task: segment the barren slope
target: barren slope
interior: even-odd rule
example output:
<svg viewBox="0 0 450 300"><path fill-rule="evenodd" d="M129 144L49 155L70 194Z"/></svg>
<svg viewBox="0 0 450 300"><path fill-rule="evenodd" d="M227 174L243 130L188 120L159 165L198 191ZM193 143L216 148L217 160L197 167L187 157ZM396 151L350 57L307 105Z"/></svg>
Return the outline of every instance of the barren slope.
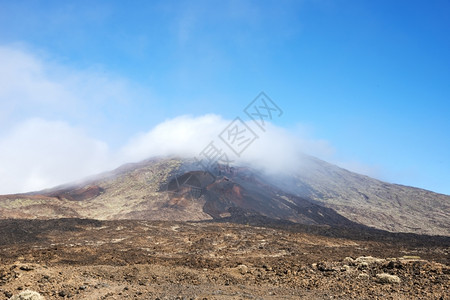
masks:
<svg viewBox="0 0 450 300"><path fill-rule="evenodd" d="M395 232L410 232L423 234L450 235L450 196L436 193L417 188L383 182L363 175L357 174L312 157L307 157L304 164L304 168L289 178L274 179L283 190L306 198L313 199L326 206L334 209L342 215L353 221L377 228Z"/></svg>
<svg viewBox="0 0 450 300"><path fill-rule="evenodd" d="M221 167L209 172L204 172L191 160L184 160L173 158L159 158L125 166L82 183L74 184L34 193L0 196L0 218L49 218L76 217L106 220L120 219L171 220L185 221L190 220L206 220L245 215L258 215L305 224L355 225L348 220L384 230L428 234L450 235L450 196L443 195L415 188L385 183L362 175L356 174L311 157L304 157L303 167L289 176L268 177L262 173L247 167Z"/></svg>

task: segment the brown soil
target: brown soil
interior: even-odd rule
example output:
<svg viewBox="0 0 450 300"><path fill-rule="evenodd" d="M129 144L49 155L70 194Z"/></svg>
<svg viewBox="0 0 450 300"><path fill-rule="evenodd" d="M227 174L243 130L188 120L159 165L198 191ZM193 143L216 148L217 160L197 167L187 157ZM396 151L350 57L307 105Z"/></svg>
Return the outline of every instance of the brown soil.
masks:
<svg viewBox="0 0 450 300"><path fill-rule="evenodd" d="M292 299L449 299L447 294L450 289L449 238L427 237L392 242L389 236L366 241L350 237L326 237L326 229L307 229L315 234L305 232L308 227L294 228L281 225L272 227L252 226L242 224L146 221L100 221L73 219L56 220L0 220L0 299L6 299L27 289L39 292L47 299ZM400 282L384 282L376 275L383 273L397 276Z"/></svg>

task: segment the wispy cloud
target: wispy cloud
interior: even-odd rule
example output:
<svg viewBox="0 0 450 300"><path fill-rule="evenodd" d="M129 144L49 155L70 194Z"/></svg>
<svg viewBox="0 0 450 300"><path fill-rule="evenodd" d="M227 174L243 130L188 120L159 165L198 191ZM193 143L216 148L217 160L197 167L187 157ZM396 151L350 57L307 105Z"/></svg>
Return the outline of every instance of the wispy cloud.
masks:
<svg viewBox="0 0 450 300"><path fill-rule="evenodd" d="M181 116L161 123L147 132L135 136L128 144L123 147L119 156L122 160L141 160L152 156L173 155L202 158L200 154L211 142L223 153L227 154L228 158L238 164L248 164L270 173L291 172L299 169L302 163L301 158L304 153L321 155L334 152L332 147L324 141L312 139L289 131L273 124L267 124L266 132L260 132L257 139L245 149L238 158L218 136L232 121L225 119L218 115L211 114L198 117L188 116ZM250 121L246 124L256 130L254 123Z"/></svg>
<svg viewBox="0 0 450 300"><path fill-rule="evenodd" d="M138 161L156 156L172 155L189 158L198 157L200 153L212 140L235 164L248 164L270 173L291 172L301 168L301 154L315 152L320 154L332 151L327 143L319 142L296 135L280 127L269 124L266 131L238 157L217 137L231 121L214 114L200 116L182 116L162 122L147 132L135 135L120 150L112 151L105 142L91 137L84 130L72 126L62 121L50 121L42 119L32 119L22 122L0 140L0 193L22 192L41 189L77 180L118 166L124 163Z"/></svg>
<svg viewBox="0 0 450 300"><path fill-rule="evenodd" d="M48 67L33 56L23 51L10 47L4 47L0 46L0 64L2 67L0 70L0 110L5 110L9 112L10 116L16 113L31 110L35 113L40 113L40 110L47 109L54 111L58 111L64 107L68 107L76 100L76 96L61 83L50 78Z"/></svg>
<svg viewBox="0 0 450 300"><path fill-rule="evenodd" d="M116 167L123 163L139 161L153 156L172 155L187 157L199 156L200 152L212 141L235 162L248 164L271 173L296 171L301 165L301 153L316 155L323 158L333 157L334 149L327 141L313 138L303 130L288 130L272 124L268 124L266 132L258 132L258 138L242 153L241 157L236 157L217 136L233 121L216 114L209 114L198 116L181 116L166 120L141 133L133 133L131 139L120 142L112 147L106 137L109 133L115 135L114 129L122 125L115 122L115 114L120 115L127 106L140 106L132 101L142 90L122 78L97 70L77 70L42 58L22 48L0 46L0 117L0 194L22 192L41 189L81 179L87 176ZM103 126L100 136L93 134L91 126ZM255 126L252 122L248 122L249 127ZM125 122L131 121L125 118Z"/></svg>
<svg viewBox="0 0 450 300"><path fill-rule="evenodd" d="M49 121L41 119L31 119L21 123L0 140L0 193L10 193L36 190L80 179L80 176L85 176L99 172L110 166L108 147L104 142L93 139L80 129L69 126L67 123L58 121Z"/></svg>
<svg viewBox="0 0 450 300"><path fill-rule="evenodd" d="M122 118L135 99L139 99L142 95L146 96L145 91L122 78L98 69L82 70L71 68L36 54L22 45L0 46L0 132L0 193L22 192L52 186L77 179L115 166L105 138L122 125L115 120ZM101 137L96 139L94 132Z"/></svg>
<svg viewBox="0 0 450 300"><path fill-rule="evenodd" d="M93 122L97 123L108 113L107 117L112 118L111 114L119 114L133 101L147 95L146 91L125 79L99 68L82 70L71 68L54 61L49 60L22 47L16 46L0 46L0 102L0 111L2 111L0 126L5 128L17 121L35 117L46 118L54 118L73 121L82 118L85 123Z"/></svg>

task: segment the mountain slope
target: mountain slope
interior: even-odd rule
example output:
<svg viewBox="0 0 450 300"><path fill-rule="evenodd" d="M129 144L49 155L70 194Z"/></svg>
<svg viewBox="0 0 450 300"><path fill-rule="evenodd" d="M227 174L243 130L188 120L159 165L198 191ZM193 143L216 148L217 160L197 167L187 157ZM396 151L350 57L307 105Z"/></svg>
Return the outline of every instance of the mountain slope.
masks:
<svg viewBox="0 0 450 300"><path fill-rule="evenodd" d="M257 215L304 224L343 225L354 226L352 221L384 230L433 234L450 235L450 197L419 189L385 183L371 178L350 172L312 157L304 157L301 169L290 175L270 177L249 167L227 167L221 166L210 172L201 171L192 160L169 158L152 159L139 163L126 165L85 182L27 194L0 196L0 218L53 218L72 217L108 220L120 219L173 220L183 221L190 220L205 220Z"/></svg>
<svg viewBox="0 0 450 300"><path fill-rule="evenodd" d="M383 182L369 177L351 172L313 157L304 157L303 171L301 170L292 176L272 179L279 186L286 191L302 197L315 200L324 205L333 209L353 221L384 230L416 233L450 235L450 196L436 193L417 188Z"/></svg>
<svg viewBox="0 0 450 300"><path fill-rule="evenodd" d="M355 225L334 211L303 198L286 193L271 184L248 168L229 168L221 166L212 173L199 170L193 161L174 159L155 159L136 164L130 164L82 184L68 186L27 194L2 196L0 199L1 217L32 218L51 218L74 217L103 219L178 220L176 221L218 219L226 217L243 216L264 216L277 220L284 220L305 224L334 225Z"/></svg>

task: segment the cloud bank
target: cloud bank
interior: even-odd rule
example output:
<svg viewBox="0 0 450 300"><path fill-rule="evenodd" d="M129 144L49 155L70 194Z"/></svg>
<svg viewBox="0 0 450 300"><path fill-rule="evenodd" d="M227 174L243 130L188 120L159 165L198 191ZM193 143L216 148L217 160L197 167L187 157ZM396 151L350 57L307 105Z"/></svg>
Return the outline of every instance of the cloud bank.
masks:
<svg viewBox="0 0 450 300"><path fill-rule="evenodd" d="M36 56L22 49L0 46L0 130L0 194L34 191L78 180L119 166L124 163L135 162L155 156L163 156L200 157L200 153L212 142L236 164L249 164L269 173L290 172L301 167L301 152L325 158L332 156L335 150L325 141L311 138L301 129L288 130L268 123L265 133L250 121L246 123L259 137L246 148L240 157L236 156L218 136L233 121L214 114L198 116L181 116L166 120L144 132L135 134L129 139L112 146L103 135L114 135L118 125L109 119L114 117L113 108L119 116L123 110L121 104L130 102L134 97L138 97L136 88L125 80L111 74L88 70L73 70ZM102 128L100 138L89 131L89 127L97 125L103 119L107 119L106 124L115 128Z"/></svg>
<svg viewBox="0 0 450 300"><path fill-rule="evenodd" d="M136 135L116 151L110 149L106 142L90 137L82 130L61 121L50 121L42 119L30 119L19 124L6 136L0 140L0 193L14 193L38 190L81 179L84 177L114 168L124 163L135 162L156 156L177 156L191 158L196 157L201 158L200 153L211 141L236 164L249 164L269 173L290 172L301 166L301 153L306 152L311 145L316 145L311 150L326 152L330 151L329 146L310 140L305 140L275 125L269 125L266 131L259 134L258 138L238 158L218 136L231 121L213 114L198 117L182 116L162 122L147 132ZM248 126L252 126L251 122L247 122Z"/></svg>
<svg viewBox="0 0 450 300"><path fill-rule="evenodd" d="M32 119L22 123L13 129L7 136L0 140L0 193L11 193L37 190L79 179L84 176L102 171L109 163L108 146L103 142L90 138L80 130L60 121L48 121L40 119Z"/></svg>
<svg viewBox="0 0 450 300"><path fill-rule="evenodd" d="M121 149L119 155L121 159L126 161L141 160L153 156L175 155L183 157L193 157L202 158L201 152L212 142L221 152L226 154L229 160L239 164L248 164L271 173L292 171L299 167L301 163L300 158L302 153L312 152L325 153L332 151L330 146L322 141L316 141L303 138L273 124L268 124L265 132L259 131L257 126L251 121L245 123L258 135L257 139L244 150L240 156L236 155L218 135L233 121L214 114L210 114L198 117L182 116L163 122L147 132L137 136Z"/></svg>
<svg viewBox="0 0 450 300"><path fill-rule="evenodd" d="M69 68L49 59L46 55L37 51L31 52L23 45L0 46L0 193L14 193L40 189L78 179L84 176L104 170L110 167L111 152L106 142L93 137L86 129L95 125L104 126L101 122L107 117L113 119L114 115L111 111L111 105L126 103L136 95L136 89L124 79L97 69L81 70ZM117 109L119 114L124 109Z"/></svg>

